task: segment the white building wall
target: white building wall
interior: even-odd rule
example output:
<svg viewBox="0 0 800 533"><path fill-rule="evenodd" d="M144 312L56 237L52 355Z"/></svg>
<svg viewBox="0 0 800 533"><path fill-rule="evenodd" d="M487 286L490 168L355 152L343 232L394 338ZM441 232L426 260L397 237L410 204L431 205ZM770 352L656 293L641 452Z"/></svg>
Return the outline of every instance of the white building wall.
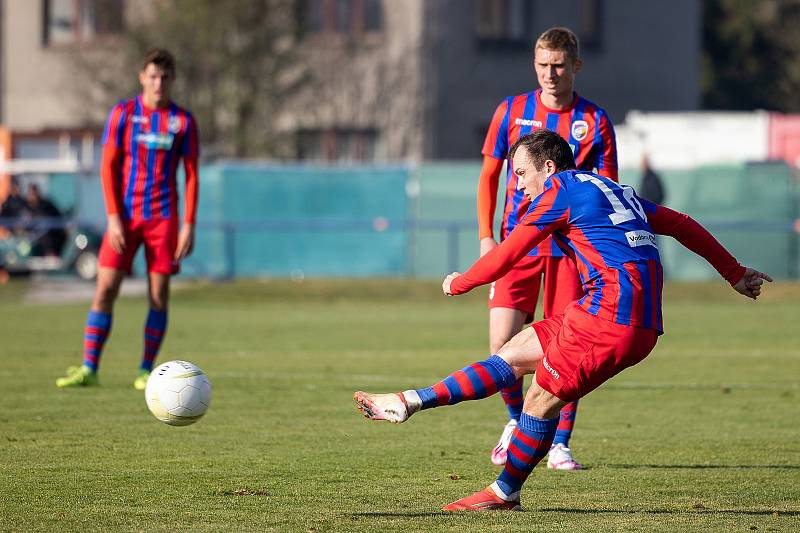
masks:
<svg viewBox="0 0 800 533"><path fill-rule="evenodd" d="M653 167L659 169L683 169L708 164L740 163L750 161L760 161L768 158L769 128L769 116L767 112L698 112L676 113L647 113L632 111L627 114L624 123L616 127L619 167L624 168L634 168L640 165L643 155L647 154Z"/></svg>

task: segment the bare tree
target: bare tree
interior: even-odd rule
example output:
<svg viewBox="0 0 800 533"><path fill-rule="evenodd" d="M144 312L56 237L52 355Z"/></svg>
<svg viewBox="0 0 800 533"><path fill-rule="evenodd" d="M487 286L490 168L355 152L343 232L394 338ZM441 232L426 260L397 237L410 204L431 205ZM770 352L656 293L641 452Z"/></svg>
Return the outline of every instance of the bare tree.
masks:
<svg viewBox="0 0 800 533"><path fill-rule="evenodd" d="M296 61L296 0L153 0L139 4L151 9L138 11L128 22L124 46L119 51L97 50L79 56L80 71L86 74L78 77L85 101L94 103L85 115L96 121L97 103L108 104L138 90L135 73L141 69L141 59L149 48L156 46L167 48L176 55L178 73L174 89L175 100L192 110L199 124L205 155L215 157L273 157L286 154L291 141L280 134L274 126L276 115L305 75L303 66Z"/></svg>

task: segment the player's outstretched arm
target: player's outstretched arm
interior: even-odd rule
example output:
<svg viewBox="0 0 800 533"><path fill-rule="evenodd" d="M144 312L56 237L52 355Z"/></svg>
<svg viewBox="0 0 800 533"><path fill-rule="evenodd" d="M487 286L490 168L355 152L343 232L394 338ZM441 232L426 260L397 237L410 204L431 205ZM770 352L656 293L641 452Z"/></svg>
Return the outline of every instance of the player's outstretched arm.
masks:
<svg viewBox="0 0 800 533"><path fill-rule="evenodd" d="M773 280L770 276L761 272L745 266L745 272L742 278L737 283L733 284L733 288L741 294L755 300L760 295L762 286L764 281L772 282Z"/></svg>

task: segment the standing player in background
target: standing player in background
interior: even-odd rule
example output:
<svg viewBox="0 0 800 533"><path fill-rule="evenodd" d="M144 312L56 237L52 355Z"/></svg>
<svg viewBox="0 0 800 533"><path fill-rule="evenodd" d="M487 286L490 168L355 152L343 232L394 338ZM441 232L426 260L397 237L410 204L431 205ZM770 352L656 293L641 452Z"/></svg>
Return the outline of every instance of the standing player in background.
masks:
<svg viewBox="0 0 800 533"><path fill-rule="evenodd" d="M170 276L178 272L180 261L189 255L193 248L198 189L198 135L195 121L190 113L170 100L170 89L175 76L175 60L167 50L153 49L146 54L139 77L143 92L138 97L120 102L111 110L104 133L101 174L108 224L100 250L96 290L84 331L84 357L82 366L68 369L68 375L55 381L58 387L96 385L98 367L104 344L111 330L113 305L124 277L130 272L135 252L143 244L148 268L149 310L144 327L144 350L134 388L144 389L166 331ZM185 204L182 227L179 221L176 171L182 157L186 177Z"/></svg>
<svg viewBox="0 0 800 533"><path fill-rule="evenodd" d="M617 181L617 159L615 135L612 124L604 110L574 92L574 79L581 67L578 38L568 28L556 27L544 32L535 43L533 65L540 88L532 92L506 98L497 107L487 134L482 152L484 156L478 189L477 211L479 227L480 255L483 256L498 245L493 232L499 177L510 146L522 136L538 129L554 130L568 142L573 152L578 169L594 171ZM549 238L539 244L505 276L492 284L488 295L490 352L494 354L533 318L543 277L544 286L543 303L544 319L562 313L567 305L581 296L582 291L576 267ZM561 413L561 421L548 458L548 468L574 470L582 468L573 458L569 443L577 410L577 401L565 406ZM491 461L497 465L505 464L509 442L522 412L523 398L522 394L523 382L521 378L501 392L510 418L491 454ZM517 179L508 163L507 168L501 240L506 238L526 212L530 202L517 187Z"/></svg>
<svg viewBox="0 0 800 533"><path fill-rule="evenodd" d="M763 280L772 281L769 276L741 265L706 229L686 215L638 198L633 189L596 174L577 170L569 144L556 133L544 130L520 138L509 150L521 191L531 200L531 207L505 241L477 261L467 272L448 275L441 286L446 295L458 295L498 279L550 234L578 266L584 289L583 298L568 305L563 313L537 322L519 333L496 354L457 371L429 387L388 394L354 393L357 406L369 419L402 423L418 411L487 397L508 386L526 374L535 373L535 379L527 393L519 425L514 429L504 469L491 486L443 507L448 511L519 510L522 486L549 449L558 429L560 411L566 403L581 398L626 368L637 364L649 355L663 331L661 306L663 274L654 233L673 236L684 246L705 258L736 291L755 300L760 294Z"/></svg>

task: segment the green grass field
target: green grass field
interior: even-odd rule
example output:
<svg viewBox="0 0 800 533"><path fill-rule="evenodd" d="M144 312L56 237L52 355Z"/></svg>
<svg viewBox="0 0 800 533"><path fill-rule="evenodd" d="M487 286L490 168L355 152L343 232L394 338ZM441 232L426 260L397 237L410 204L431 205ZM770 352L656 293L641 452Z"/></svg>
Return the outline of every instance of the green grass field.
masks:
<svg viewBox="0 0 800 533"><path fill-rule="evenodd" d="M488 456L506 420L499 397L425 412L400 426L366 421L353 409L353 390L387 391L424 386L469 362L485 357L486 329L485 292L460 298L441 297L437 283L374 281L296 282L280 281L190 286L174 291L169 332L159 361L184 357L202 366L213 382L213 401L208 415L194 426L178 428L159 424L146 409L143 394L130 387L138 364L146 302L141 298L120 299L102 365L99 388L58 391L53 382L67 366L78 362L87 304L25 305L25 285L0 286L0 336L3 356L0 371L0 530L427 531L799 531L800 523L800 284L774 283L757 303L738 296L723 284L669 284L665 296L666 334L648 359L582 400L572 447L588 469L580 472L534 471L523 493L524 513L444 514L439 507L493 482L498 471Z"/></svg>

